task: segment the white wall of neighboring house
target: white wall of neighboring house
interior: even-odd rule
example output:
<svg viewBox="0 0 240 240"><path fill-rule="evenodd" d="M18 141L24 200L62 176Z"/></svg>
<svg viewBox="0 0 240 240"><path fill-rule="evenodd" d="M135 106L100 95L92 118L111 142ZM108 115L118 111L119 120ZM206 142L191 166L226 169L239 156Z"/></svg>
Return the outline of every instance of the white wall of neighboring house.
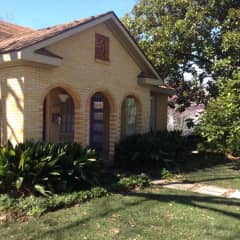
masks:
<svg viewBox="0 0 240 240"><path fill-rule="evenodd" d="M190 135L194 133L194 129L192 128L188 128L186 120L188 119L192 119L194 124L196 125L199 121L199 118L201 114L204 110L204 106L205 105L201 104L192 103L190 107L186 108L187 109L183 112L179 112L174 109L169 107L168 110L168 120L167 127L168 131L172 131L177 130L182 131L182 134L185 135Z"/></svg>

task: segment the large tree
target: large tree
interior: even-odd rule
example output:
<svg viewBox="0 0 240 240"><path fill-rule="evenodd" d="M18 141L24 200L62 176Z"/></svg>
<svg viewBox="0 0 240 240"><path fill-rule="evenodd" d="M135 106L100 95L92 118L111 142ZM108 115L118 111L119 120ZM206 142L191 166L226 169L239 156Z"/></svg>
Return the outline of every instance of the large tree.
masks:
<svg viewBox="0 0 240 240"><path fill-rule="evenodd" d="M191 101L203 102L206 103L211 96L215 97L219 95L219 89L216 84L218 81L225 82L229 79L239 70L240 64L240 0L139 0L134 7L131 13L127 14L122 20L125 25L137 41L148 57L153 63L158 72L163 79L177 89L177 95L176 102L181 109L189 105ZM191 73L192 77L192 82L183 77L186 73ZM209 80L207 85L205 80Z"/></svg>

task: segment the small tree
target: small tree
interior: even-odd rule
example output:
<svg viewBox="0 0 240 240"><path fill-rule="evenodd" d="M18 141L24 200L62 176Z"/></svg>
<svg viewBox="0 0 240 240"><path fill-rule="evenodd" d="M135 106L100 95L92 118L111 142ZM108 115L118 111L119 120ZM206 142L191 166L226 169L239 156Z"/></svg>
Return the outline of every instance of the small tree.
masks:
<svg viewBox="0 0 240 240"><path fill-rule="evenodd" d="M220 91L219 97L210 101L206 111L203 115L200 122L199 129L200 134L204 137L212 150L223 153L228 153L239 158L240 154L240 72L238 72L234 77L225 83L220 83L219 86Z"/></svg>

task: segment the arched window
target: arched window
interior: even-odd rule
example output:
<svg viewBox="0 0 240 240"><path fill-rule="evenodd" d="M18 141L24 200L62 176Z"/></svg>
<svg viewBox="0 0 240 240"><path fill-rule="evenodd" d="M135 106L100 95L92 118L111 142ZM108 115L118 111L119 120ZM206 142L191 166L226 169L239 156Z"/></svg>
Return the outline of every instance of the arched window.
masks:
<svg viewBox="0 0 240 240"><path fill-rule="evenodd" d="M129 96L124 100L122 108L122 136L127 136L135 134L137 129L137 103L135 98L131 96Z"/></svg>

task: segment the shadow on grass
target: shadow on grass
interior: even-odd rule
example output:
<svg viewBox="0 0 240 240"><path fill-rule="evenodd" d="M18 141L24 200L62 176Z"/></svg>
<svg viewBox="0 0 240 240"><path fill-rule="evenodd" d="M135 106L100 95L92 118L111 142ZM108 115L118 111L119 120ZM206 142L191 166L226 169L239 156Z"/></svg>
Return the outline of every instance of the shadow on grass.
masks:
<svg viewBox="0 0 240 240"><path fill-rule="evenodd" d="M227 177L222 176L224 177L220 177L208 178L206 175L206 178L202 177L202 178L195 181L193 180L186 180L186 182L193 183L209 182L213 181L226 180L231 180L240 179L240 177L229 177L225 176ZM239 187L240 189L240 186Z"/></svg>
<svg viewBox="0 0 240 240"><path fill-rule="evenodd" d="M40 235L36 234L33 239L44 239L48 237L46 236L53 235L59 235L58 239L61 239L60 235L61 232L70 231L76 227L82 224L86 224L94 218L99 219L109 216L111 214L115 214L127 208L131 208L139 205L145 202L150 201L157 201L161 204L162 203L167 203L174 202L183 205L187 207L192 207L202 209L213 212L221 214L221 215L229 217L233 219L240 219L240 213L227 210L227 206L236 207L240 207L240 201L238 200L226 199L218 197L207 196L189 195L171 193L169 194L160 193L144 192L129 192L124 196L136 197L140 199L133 202L135 203L122 203L121 207L109 207L110 209L100 213L93 216L89 216L70 223L64 226L47 231ZM227 239L235 239L234 237ZM239 230L237 234L240 234ZM225 205L223 210L223 205Z"/></svg>
<svg viewBox="0 0 240 240"><path fill-rule="evenodd" d="M60 237L59 233L63 231L72 231L70 230L82 224L85 224L89 222L93 218L97 219L107 217L107 216L118 212L127 208L133 207L138 205L147 200L138 200L140 201L136 201L133 203L129 203L123 204L123 206L116 208L111 208L108 210L102 213L96 215L83 218L71 223L66 225L62 227L56 228L52 230L49 230L40 235L39 234L35 235L32 239L44 239L48 237L46 236L53 235L58 235L58 240L62 240L63 238Z"/></svg>
<svg viewBox="0 0 240 240"><path fill-rule="evenodd" d="M230 166L231 165L230 161L225 158L226 157L221 154L209 153L201 153L197 154L189 154L182 158L184 159L180 160L177 160L177 161L180 171L186 173L201 170L208 168L209 168L215 167L219 165L225 164Z"/></svg>
<svg viewBox="0 0 240 240"><path fill-rule="evenodd" d="M204 196L188 195L190 196L173 194L169 195L161 194L150 193L132 192L128 194L131 196L143 197L148 200L156 200L160 202L173 202L184 205L194 207L196 207L216 212L233 218L240 219L240 213L238 213L232 212L209 206L209 204L224 204L224 205L240 207L240 201L238 200L219 198L221 197ZM208 206L204 205L200 205L203 204L208 204Z"/></svg>

